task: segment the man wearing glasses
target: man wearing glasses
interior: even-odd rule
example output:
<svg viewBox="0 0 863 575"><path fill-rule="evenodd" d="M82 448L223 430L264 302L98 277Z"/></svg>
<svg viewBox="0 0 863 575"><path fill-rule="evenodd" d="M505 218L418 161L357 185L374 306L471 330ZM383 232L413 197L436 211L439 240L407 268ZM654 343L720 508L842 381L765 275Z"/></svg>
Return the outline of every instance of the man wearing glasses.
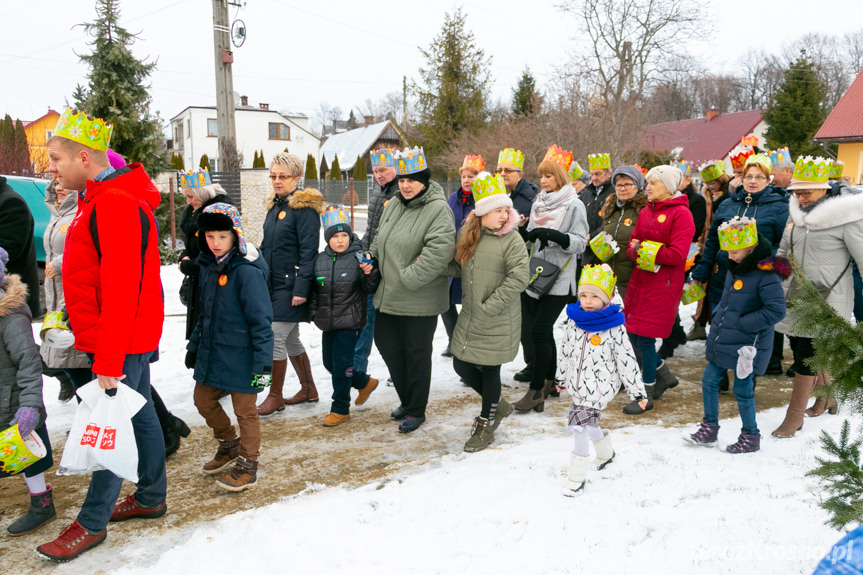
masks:
<svg viewBox="0 0 863 575"><path fill-rule="evenodd" d="M513 206L523 218L518 226L523 227L529 219L532 205L538 193L538 189L536 185L524 179L523 175L524 155L521 151L509 148L500 151L496 172L502 176L507 193L513 202Z"/></svg>

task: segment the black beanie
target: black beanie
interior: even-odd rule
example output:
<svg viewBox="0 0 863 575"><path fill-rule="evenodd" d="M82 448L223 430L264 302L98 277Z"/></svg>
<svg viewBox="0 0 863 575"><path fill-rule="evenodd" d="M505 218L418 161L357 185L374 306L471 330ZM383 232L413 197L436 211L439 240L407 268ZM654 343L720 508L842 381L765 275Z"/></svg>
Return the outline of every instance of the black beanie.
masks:
<svg viewBox="0 0 863 575"><path fill-rule="evenodd" d="M324 229L324 237L327 244L329 241L336 233L343 232L347 233L350 237L352 234L352 229L350 224L341 222L332 225Z"/></svg>
<svg viewBox="0 0 863 575"><path fill-rule="evenodd" d="M398 179L409 179L417 181L423 184L427 189L431 178L431 173L428 168L418 172L409 174L402 175L398 175Z"/></svg>

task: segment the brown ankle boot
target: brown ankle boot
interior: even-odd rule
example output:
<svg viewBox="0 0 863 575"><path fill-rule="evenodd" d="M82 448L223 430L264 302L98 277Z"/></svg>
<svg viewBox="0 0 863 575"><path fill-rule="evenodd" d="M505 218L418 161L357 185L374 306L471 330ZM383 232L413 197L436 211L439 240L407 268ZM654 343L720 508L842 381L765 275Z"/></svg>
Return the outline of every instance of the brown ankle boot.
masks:
<svg viewBox="0 0 863 575"><path fill-rule="evenodd" d="M808 417L817 417L821 415L826 411L832 415L835 415L838 411L838 405L834 397L830 397L826 398L818 397L813 405L805 410L805 415ZM816 377L815 388L829 385L826 374L820 372Z"/></svg>
<svg viewBox="0 0 863 575"><path fill-rule="evenodd" d="M237 492L252 488L256 483L256 474L258 463L241 457L240 456L235 465L229 474L224 476L217 480L216 484L220 487L228 491Z"/></svg>
<svg viewBox="0 0 863 575"><path fill-rule="evenodd" d="M264 401L257 407L258 416L266 416L278 411L284 411L284 400L282 396L282 392L287 368L287 360L280 360L278 361L273 361L272 372L272 377L268 395Z"/></svg>
<svg viewBox="0 0 863 575"><path fill-rule="evenodd" d="M239 437L231 441L219 441L219 446L216 454L213 459L205 464L202 470L204 474L211 475L216 474L224 470L234 461L238 458Z"/></svg>
<svg viewBox="0 0 863 575"><path fill-rule="evenodd" d="M525 395L519 400L513 403L512 406L516 411L523 412L527 412L534 410L541 413L544 409L544 400L542 389L535 390L531 389L528 389Z"/></svg>
<svg viewBox="0 0 863 575"><path fill-rule="evenodd" d="M284 405L292 405L307 402L317 402L319 398L314 382L308 355L304 352L303 354L289 358L293 367L296 372L300 382L301 387L300 391L290 398L284 400Z"/></svg>
<svg viewBox="0 0 863 575"><path fill-rule="evenodd" d="M804 410L805 410L810 396L810 392L814 385L815 380L815 376L809 376L798 374L795 375L792 393L788 408L784 420L780 426L772 432L773 436L779 438L791 438L803 426Z"/></svg>

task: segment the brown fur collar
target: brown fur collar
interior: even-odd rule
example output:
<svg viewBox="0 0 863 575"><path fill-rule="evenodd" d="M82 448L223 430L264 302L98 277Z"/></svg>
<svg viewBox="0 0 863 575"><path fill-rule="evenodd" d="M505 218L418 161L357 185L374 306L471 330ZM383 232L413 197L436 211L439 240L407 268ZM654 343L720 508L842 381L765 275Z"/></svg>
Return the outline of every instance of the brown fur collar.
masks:
<svg viewBox="0 0 863 575"><path fill-rule="evenodd" d="M307 188L302 190L297 190L288 196L288 204L291 209L313 208L318 214L322 213L326 205L326 201L318 190L313 188ZM275 198L275 193L270 191L265 200L265 205L268 212L273 207Z"/></svg>
<svg viewBox="0 0 863 575"><path fill-rule="evenodd" d="M6 281L0 288L6 292L0 299L0 318L10 315L26 304L27 296L27 286L20 280L20 276L13 274L6 275Z"/></svg>
<svg viewBox="0 0 863 575"><path fill-rule="evenodd" d="M610 216L617 208L616 203L617 197L616 193L612 193L606 200L600 212L600 216L603 218ZM647 198L645 192L640 192L630 200L627 203L628 206L634 208L637 212L647 205Z"/></svg>

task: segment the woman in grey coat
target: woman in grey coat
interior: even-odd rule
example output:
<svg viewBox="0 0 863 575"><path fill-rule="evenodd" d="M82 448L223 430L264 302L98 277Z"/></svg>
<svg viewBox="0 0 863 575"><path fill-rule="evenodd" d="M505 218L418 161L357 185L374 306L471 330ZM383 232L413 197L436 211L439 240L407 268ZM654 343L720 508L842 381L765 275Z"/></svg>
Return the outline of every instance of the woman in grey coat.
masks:
<svg viewBox="0 0 863 575"><path fill-rule="evenodd" d="M793 258L841 318L851 321L853 317L854 292L852 274L852 259L863 263L863 192L843 182L809 181L796 177L804 175L805 170L799 168L804 159L800 158L788 190L793 196L789 203L789 219L776 255ZM812 387L827 384L827 374L814 372L804 361L814 355L811 334L790 329L794 322L794 307L789 307L787 317L776 326L777 331L789 335L796 371L792 394L784 422L771 434L780 438L791 438L803 425L804 412L809 417L820 416L826 409L835 414L835 400L818 399L811 408L806 409ZM794 279L789 277L785 289L792 288Z"/></svg>
<svg viewBox="0 0 863 575"><path fill-rule="evenodd" d="M544 410L544 399L554 390L554 376L556 368L556 346L553 335L554 323L577 289L576 269L578 256L583 253L587 244L588 226L585 207L572 186L567 172L568 166L560 165L561 158L550 151L538 168L542 190L535 199L527 227L527 238L531 255L557 266L561 271L548 293L540 297L528 290L522 294L522 322L521 339L525 361L533 366L529 388L523 398L512 405L517 411Z"/></svg>

